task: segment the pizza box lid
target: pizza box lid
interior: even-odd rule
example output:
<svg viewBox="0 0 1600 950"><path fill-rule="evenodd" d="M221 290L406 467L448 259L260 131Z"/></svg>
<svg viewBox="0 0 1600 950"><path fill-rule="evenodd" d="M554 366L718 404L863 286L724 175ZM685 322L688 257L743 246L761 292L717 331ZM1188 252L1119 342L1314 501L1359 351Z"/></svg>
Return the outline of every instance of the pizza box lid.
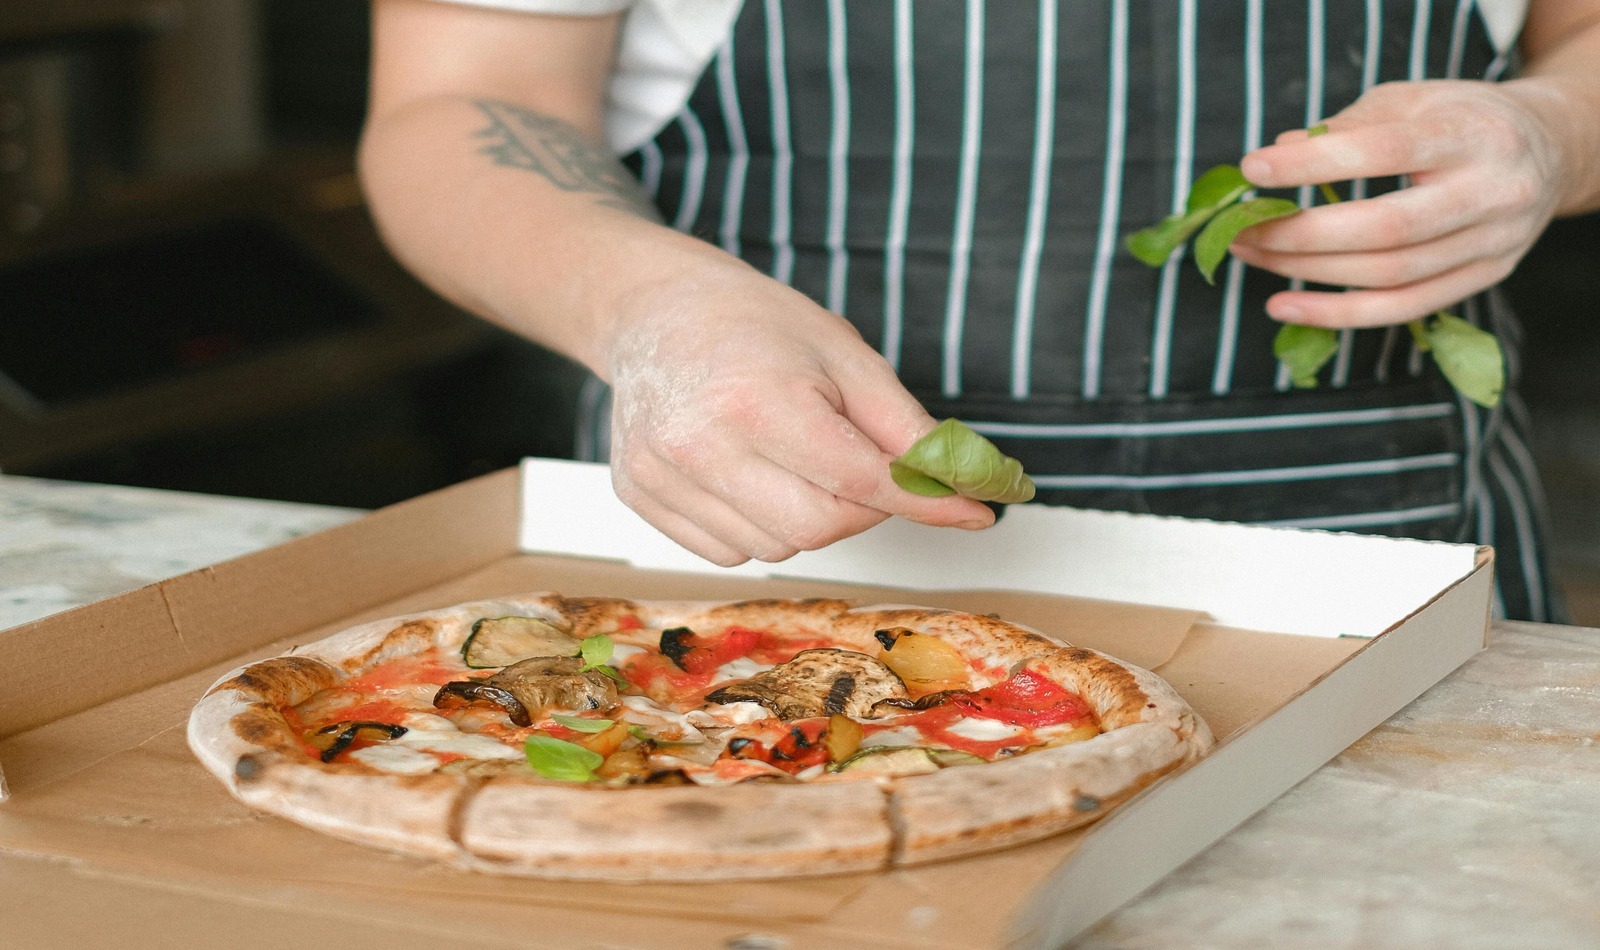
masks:
<svg viewBox="0 0 1600 950"><path fill-rule="evenodd" d="M617 502L604 467L540 460L377 512L355 522L0 633L0 795L9 777L11 799L0 807L0 890L16 899L0 911L0 929L43 946L61 943L65 921L118 923L85 932L124 947L189 945L280 946L295 938L317 945L420 947L468 935L476 946L942 947L1059 946L1226 833L1481 649L1487 630L1492 558L1486 548L1035 506L1013 506L994 528L971 534L890 521L862 535L776 565L713 568L664 539ZM1148 788L1104 821L1017 849L911 869L784 882L701 885L590 885L471 875L365 849L246 811L191 758L181 737L189 705L224 670L367 619L531 588L642 597L850 595L993 611L1046 629L1070 624L1072 639L1159 671L1206 717L1221 741L1210 756Z"/></svg>

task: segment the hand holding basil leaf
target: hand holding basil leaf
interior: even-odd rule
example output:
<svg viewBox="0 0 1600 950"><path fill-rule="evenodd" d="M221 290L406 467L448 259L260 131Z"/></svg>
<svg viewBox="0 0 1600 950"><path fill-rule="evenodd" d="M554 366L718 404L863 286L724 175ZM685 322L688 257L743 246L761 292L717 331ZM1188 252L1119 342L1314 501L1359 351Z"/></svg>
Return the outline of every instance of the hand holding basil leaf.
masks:
<svg viewBox="0 0 1600 950"><path fill-rule="evenodd" d="M918 441L903 455L890 464L891 478L903 489L921 495L934 497L957 494L980 501L1018 503L1032 500L1036 487L1023 470L1020 462L1004 455L988 440L957 420L946 419Z"/></svg>
<svg viewBox="0 0 1600 950"><path fill-rule="evenodd" d="M1257 224L1298 213L1302 209L1295 202L1279 198L1262 197L1241 201L1221 211L1208 223L1195 242L1195 262L1208 283L1215 284L1215 271L1227 254L1228 249L1240 232Z"/></svg>
<svg viewBox="0 0 1600 950"><path fill-rule="evenodd" d="M604 757L593 751L573 743L543 735L532 735L525 742L525 754L530 767L542 777L564 781L585 782L595 780L594 770L604 762Z"/></svg>
<svg viewBox="0 0 1600 950"><path fill-rule="evenodd" d="M1174 250L1199 229L1195 245L1196 264L1208 283L1214 283L1215 271L1239 233L1251 226L1298 212L1301 207L1285 198L1243 198L1252 188L1235 166L1223 165L1209 170L1196 181L1186 201L1186 212L1128 236L1126 246L1139 260L1152 267L1162 266ZM1504 385L1504 356L1495 336L1441 310L1425 320L1412 321L1407 326L1420 349L1431 353L1447 380L1465 397L1487 408L1498 404ZM1279 330L1274 342L1274 355L1286 367L1296 388L1315 388L1319 371L1338 351L1338 332L1327 328L1287 324ZM1341 200L1332 185L1323 182L1318 190L1330 205ZM1307 130L1313 138L1329 131L1324 123Z"/></svg>

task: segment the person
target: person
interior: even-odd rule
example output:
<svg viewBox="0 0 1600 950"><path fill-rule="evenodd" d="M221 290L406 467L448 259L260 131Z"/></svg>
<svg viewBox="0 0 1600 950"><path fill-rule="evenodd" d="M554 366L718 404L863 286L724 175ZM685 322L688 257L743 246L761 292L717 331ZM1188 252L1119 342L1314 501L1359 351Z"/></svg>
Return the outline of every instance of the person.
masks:
<svg viewBox="0 0 1600 950"><path fill-rule="evenodd" d="M944 416L960 417L1026 464L1049 503L1495 543L1499 610L1514 617L1552 620L1559 605L1540 553L1545 535L1516 378L1518 326L1495 287L1555 216L1600 208L1600 0L1307 0L1306 4L1181 0L893 0L377 0L370 110L358 162L380 229L398 257L449 299L589 367L610 389L595 389L618 496L676 542L717 564L784 560L896 517L979 530L995 513L969 498L920 498L893 485L887 465ZM1177 259L1151 271L1118 249L1122 236L1177 209L1198 171L1239 157L1251 183L1313 199L1312 184L1335 182L1351 199L1245 231L1216 289ZM1447 307L1499 333L1512 383L1492 412L1460 399L1398 325ZM1294 389L1270 351L1276 320L1339 328L1341 347L1313 390ZM1326 119L1327 135L1298 132Z"/></svg>

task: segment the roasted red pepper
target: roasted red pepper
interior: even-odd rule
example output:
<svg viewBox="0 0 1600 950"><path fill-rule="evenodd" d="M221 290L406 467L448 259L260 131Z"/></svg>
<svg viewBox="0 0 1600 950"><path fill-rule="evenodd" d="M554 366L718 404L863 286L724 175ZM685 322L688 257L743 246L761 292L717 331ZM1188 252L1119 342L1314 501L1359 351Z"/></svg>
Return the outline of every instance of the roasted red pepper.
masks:
<svg viewBox="0 0 1600 950"><path fill-rule="evenodd" d="M829 720L825 718L797 720L788 724L785 732L770 744L754 739L741 737L730 740L725 753L726 757L759 760L793 774L815 765L828 763L829 755L825 740Z"/></svg>
<svg viewBox="0 0 1600 950"><path fill-rule="evenodd" d="M684 671L699 674L708 673L733 660L748 655L761 639L761 634L757 631L739 627L731 627L718 637L700 636L685 627L663 630L661 641L661 652L668 656Z"/></svg>
<svg viewBox="0 0 1600 950"><path fill-rule="evenodd" d="M1011 724L1034 728L1082 720L1093 720L1092 712L1082 699L1052 680L1029 669L1022 669L1006 680L981 690L954 694L949 700L967 716L992 719Z"/></svg>

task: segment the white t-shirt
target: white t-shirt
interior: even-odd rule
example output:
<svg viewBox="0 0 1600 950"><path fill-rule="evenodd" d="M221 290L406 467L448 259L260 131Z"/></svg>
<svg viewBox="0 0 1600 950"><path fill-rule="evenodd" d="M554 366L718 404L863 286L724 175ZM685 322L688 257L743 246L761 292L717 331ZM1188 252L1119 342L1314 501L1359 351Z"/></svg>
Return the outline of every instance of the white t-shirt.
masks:
<svg viewBox="0 0 1600 950"><path fill-rule="evenodd" d="M603 15L628 10L620 40L617 69L611 81L608 98L607 131L610 144L619 155L631 151L649 140L681 110L703 71L725 39L744 0L446 0L454 3L538 13L569 15ZM1510 48L1521 30L1530 0L1476 0L1489 37L1502 52Z"/></svg>

